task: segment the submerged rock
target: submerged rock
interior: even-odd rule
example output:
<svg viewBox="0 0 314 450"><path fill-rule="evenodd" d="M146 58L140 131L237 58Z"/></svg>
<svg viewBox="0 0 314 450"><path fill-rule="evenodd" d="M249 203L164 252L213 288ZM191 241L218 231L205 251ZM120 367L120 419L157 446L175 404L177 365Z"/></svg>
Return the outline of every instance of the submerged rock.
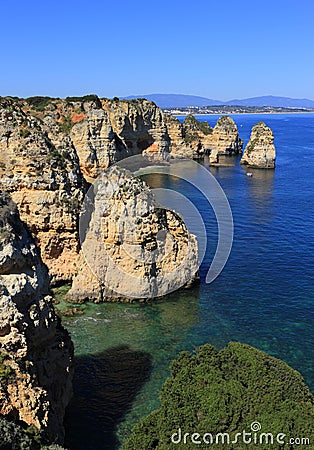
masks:
<svg viewBox="0 0 314 450"><path fill-rule="evenodd" d="M0 413L8 418L38 428L50 442L62 442L64 437L63 418L72 393L72 369L73 345L67 332L62 326L60 320L55 313L50 292L48 271L41 259L39 251L30 234L21 221L16 206L7 195L0 193L0 379Z"/></svg>
<svg viewBox="0 0 314 450"><path fill-rule="evenodd" d="M250 139L244 151L243 155L241 159L241 164L246 165L257 168L273 169L275 166L276 152L274 144L274 137L271 129L263 122L258 122L252 129Z"/></svg>
<svg viewBox="0 0 314 450"><path fill-rule="evenodd" d="M85 225L87 234L83 238L82 249L78 266L78 274L74 277L72 287L67 296L71 301L80 302L86 300L99 301L129 301L133 299L145 299L164 295L192 282L196 277L198 269L198 251L196 237L189 233L182 218L173 211L163 209L157 204L151 191L142 180L132 177L131 173L114 165L96 182L90 220Z"/></svg>

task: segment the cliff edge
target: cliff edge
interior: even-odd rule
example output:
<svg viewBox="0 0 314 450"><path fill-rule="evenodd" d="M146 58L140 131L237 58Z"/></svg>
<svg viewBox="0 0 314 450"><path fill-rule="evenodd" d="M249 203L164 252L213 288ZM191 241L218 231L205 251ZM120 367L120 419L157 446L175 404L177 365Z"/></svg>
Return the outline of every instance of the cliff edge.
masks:
<svg viewBox="0 0 314 450"><path fill-rule="evenodd" d="M64 436L63 421L64 413L72 393L72 369L73 347L70 337L62 325L54 310L50 293L48 271L41 259L39 251L30 234L21 221L16 206L6 194L0 192L0 382L0 413L9 419L33 426L42 432L49 442L62 442Z"/></svg>

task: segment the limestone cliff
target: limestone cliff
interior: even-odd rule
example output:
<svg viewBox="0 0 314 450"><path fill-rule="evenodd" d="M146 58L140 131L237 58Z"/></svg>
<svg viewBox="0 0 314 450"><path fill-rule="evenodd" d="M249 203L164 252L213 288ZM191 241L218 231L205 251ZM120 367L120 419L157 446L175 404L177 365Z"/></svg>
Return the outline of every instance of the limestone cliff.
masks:
<svg viewBox="0 0 314 450"><path fill-rule="evenodd" d="M85 98L69 98L65 100L36 97L27 100L7 98L0 98L0 188L10 193L20 209L21 217L28 225L42 251L42 256L49 269L53 282L70 280L73 276L79 251L78 224L79 211L86 189L86 181L93 181L101 171L113 163L131 155L143 152L151 158L168 158L170 142L162 111L154 104L145 100L138 100L130 102L115 100L101 100L93 95Z"/></svg>
<svg viewBox="0 0 314 450"><path fill-rule="evenodd" d="M77 258L78 250L78 241L77 224L78 214L85 190L85 182L80 170L78 157L71 140L57 120L60 113L48 111L46 116L41 119L23 110L23 105L11 100L2 100L1 104L0 119L0 188L10 193L19 207L22 220L26 222L41 248L43 259L48 266L54 280L66 280L71 278L74 271L74 264Z"/></svg>
<svg viewBox="0 0 314 450"><path fill-rule="evenodd" d="M213 130L207 123L201 122L190 116L182 124L175 118L165 115L155 104L143 99L129 101L101 99L94 95L79 97L69 97L63 100L44 97L34 97L25 100L14 98L0 98L0 188L10 193L19 207L21 218L28 226L41 250L43 261L48 266L53 282L72 280L75 271L80 248L78 232L79 211L89 182L93 182L102 170L128 156L142 153L152 159L164 160L173 157L201 158L210 153L212 162L216 162L217 154L237 153L242 145L232 118L221 118Z"/></svg>
<svg viewBox="0 0 314 450"><path fill-rule="evenodd" d="M70 338L55 313L50 293L48 272L40 257L40 253L30 235L21 221L15 205L5 194L0 193L0 385L0 413L12 420L32 425L42 431L50 442L62 442L64 436L63 421L64 412L71 396L73 346Z"/></svg>
<svg viewBox="0 0 314 450"><path fill-rule="evenodd" d="M271 129L263 122L258 122L252 129L250 139L244 151L243 155L241 159L241 164L246 165L257 168L272 169L275 167L276 152L274 144L274 137Z"/></svg>
<svg viewBox="0 0 314 450"><path fill-rule="evenodd" d="M87 233L83 241L78 274L74 277L73 284L68 296L71 300L80 302L89 299L97 302L151 298L164 295L192 282L196 277L198 266L198 254L196 238L189 233L181 217L171 211L160 208L156 202L152 193L144 182L131 176L131 173L114 165L97 183L93 195L95 199L91 211L91 217L87 224Z"/></svg>
<svg viewBox="0 0 314 450"><path fill-rule="evenodd" d="M125 101L102 99L100 109L91 109L84 120L74 125L71 131L71 137L78 154L84 175L94 178L102 170L116 162L129 156L143 153L154 159L166 159L169 153L170 142L162 111L153 103L144 99Z"/></svg>
<svg viewBox="0 0 314 450"><path fill-rule="evenodd" d="M181 122L176 118L168 114L164 116L171 145L170 156L172 157L193 158L195 152L192 146L188 146L188 144L185 140L185 136L183 127Z"/></svg>

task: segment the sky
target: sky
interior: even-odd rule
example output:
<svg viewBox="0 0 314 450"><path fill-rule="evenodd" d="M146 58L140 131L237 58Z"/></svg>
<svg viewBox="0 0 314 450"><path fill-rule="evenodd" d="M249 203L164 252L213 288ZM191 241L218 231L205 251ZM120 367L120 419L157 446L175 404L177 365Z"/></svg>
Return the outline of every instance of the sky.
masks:
<svg viewBox="0 0 314 450"><path fill-rule="evenodd" d="M197 0L193 1L177 0L140 1L134 0L12 0L1 2L1 25L0 29L1 49L0 94L24 97L42 95L61 97L94 93L102 97L109 97L156 93L179 93L202 96L220 100L226 100L264 95L274 95L314 99L314 2L310 0L265 0L261 1L247 0Z"/></svg>

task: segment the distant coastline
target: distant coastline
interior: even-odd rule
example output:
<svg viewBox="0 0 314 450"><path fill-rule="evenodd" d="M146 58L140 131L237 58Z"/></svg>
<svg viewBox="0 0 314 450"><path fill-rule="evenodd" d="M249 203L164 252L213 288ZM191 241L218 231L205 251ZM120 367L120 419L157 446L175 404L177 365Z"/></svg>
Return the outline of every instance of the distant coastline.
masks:
<svg viewBox="0 0 314 450"><path fill-rule="evenodd" d="M164 108L163 110L166 114L170 114L174 116L181 116L194 115L203 116L211 115L250 114L310 114L314 113L314 109L308 108L295 108L273 107L264 107L224 106L216 106L198 107L192 106L194 107L176 108Z"/></svg>
<svg viewBox="0 0 314 450"><path fill-rule="evenodd" d="M198 113L193 113L194 114L192 115L201 116L206 116L229 115L269 115L292 114L290 115L299 114L304 114L302 115L310 114L314 114L314 110L309 110L311 111L290 111L284 112L286 111L278 112L232 112L226 113L226 112ZM188 112L184 113L184 112L180 113L174 112L169 113L168 111L164 111L174 116L178 116L183 117L188 115L192 113Z"/></svg>

